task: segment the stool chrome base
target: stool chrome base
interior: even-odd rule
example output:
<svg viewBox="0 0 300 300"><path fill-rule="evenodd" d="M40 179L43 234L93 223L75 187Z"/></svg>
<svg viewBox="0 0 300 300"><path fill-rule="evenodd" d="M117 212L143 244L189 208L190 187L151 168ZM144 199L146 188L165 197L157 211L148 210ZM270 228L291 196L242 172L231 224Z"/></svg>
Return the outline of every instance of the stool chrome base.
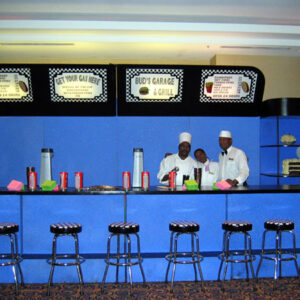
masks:
<svg viewBox="0 0 300 300"><path fill-rule="evenodd" d="M50 294L50 287L53 286L53 278L54 270L55 266L76 266L79 280L80 284L80 294L83 295L83 285L84 285L82 272L81 268L81 264L86 260L81 256L79 254L79 248L78 237L77 233L74 233L70 234L55 234L53 239L52 256L52 257L47 260L47 263L51 265L51 268L48 283L47 295L49 296ZM75 246L75 254L67 254L57 255L56 250L56 241L58 237L67 236L71 236L74 238ZM71 259L74 261L70 262L61 262L56 260L65 260L63 259L67 260Z"/></svg>
<svg viewBox="0 0 300 300"><path fill-rule="evenodd" d="M111 265L116 267L116 283L120 282L119 281L119 267L124 265L125 269L125 281L127 284L127 266L129 271L130 291L130 295L132 295L133 286L132 275L132 271L131 267L135 265L139 265L140 269L143 279L143 283L146 283L144 272L142 266L142 262L143 260L140 254L140 241L138 233L123 234L125 233L113 233L108 237L107 246L107 257L105 260L106 266L102 281L101 293L103 293L104 289L104 285L110 264ZM135 236L137 241L137 255L132 255L131 250L131 241L130 234ZM111 241L114 236L118 237L117 238L117 253L112 255L111 256L110 249L110 245ZM122 236L125 238L124 245L124 253L120 253L120 236ZM125 262L120 262L123 260Z"/></svg>
<svg viewBox="0 0 300 300"><path fill-rule="evenodd" d="M17 237L15 233L10 233L8 234L1 234L1 236L8 236L10 240L10 244L11 252L10 254L1 254L0 256L0 260L6 260L10 259L10 261L6 262L2 262L1 261L0 266L12 266L13 274L14 275L15 287L16 295L19 295L19 285L24 286L24 283L22 271L20 265L21 260L22 262L22 257L18 255L18 250ZM19 284L18 274L20 278L20 282Z"/></svg>
<svg viewBox="0 0 300 300"><path fill-rule="evenodd" d="M256 274L256 278L258 279L259 272L263 259L272 260L274 261L274 276L273 289L277 288L276 287L276 283L278 278L278 268L279 270L279 277L281 277L282 271L282 266L281 261L294 261L298 278L300 279L300 272L298 267L296 249L295 233L291 230L285 230L275 231L276 235L276 245L274 250L265 250L265 240L267 232L274 232L274 230L265 230L263 234L262 250L260 255L260 259ZM282 249L282 232L291 233L293 240L293 249L285 249L287 250Z"/></svg>
<svg viewBox="0 0 300 300"><path fill-rule="evenodd" d="M252 256L251 237L248 232L240 231L233 232L231 231L224 231L223 240L223 250L219 257L221 261L218 274L218 281L220 281L221 272L222 270L223 264L225 261L225 267L224 267L222 283L221 289L224 291L224 283L226 276L228 265L228 263L245 263L247 280L249 280L249 274L248 263L249 263L252 276L253 279L255 279L255 275L252 262L257 258L253 254ZM239 233L244 235L244 250L234 251L230 250L230 238L233 233ZM253 289L256 289L255 285Z"/></svg>
<svg viewBox="0 0 300 300"><path fill-rule="evenodd" d="M173 292L173 288L176 268L176 264L193 264L195 277L195 281L198 281L196 264L197 265L199 274L201 281L201 288L204 292L203 281L204 281L203 276L202 270L200 264L203 258L200 254L199 249L199 240L198 235L194 232L175 232L171 232L170 243L170 253L164 257L168 260L168 264L166 273L165 278L165 282L168 283L168 275L171 263L173 263L173 269L171 279L170 290L171 294ZM191 235L191 242L192 252L177 252L178 244L178 237L183 234L187 234ZM196 253L195 250L195 238L196 240ZM173 250L173 243L174 245L174 253ZM175 238L173 237L175 233ZM185 259L189 258L189 260Z"/></svg>

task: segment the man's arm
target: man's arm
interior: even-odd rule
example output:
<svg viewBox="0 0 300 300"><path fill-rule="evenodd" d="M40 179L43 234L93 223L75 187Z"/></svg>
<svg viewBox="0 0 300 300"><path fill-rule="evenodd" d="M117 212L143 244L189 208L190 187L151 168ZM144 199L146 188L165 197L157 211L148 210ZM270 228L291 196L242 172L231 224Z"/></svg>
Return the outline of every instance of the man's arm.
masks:
<svg viewBox="0 0 300 300"><path fill-rule="evenodd" d="M239 184L243 184L247 179L249 176L250 171L249 170L247 157L243 151L239 151L239 152L236 157L237 162L238 166L239 172L238 176L233 180L227 179L226 181L233 186L235 186Z"/></svg>
<svg viewBox="0 0 300 300"><path fill-rule="evenodd" d="M240 170L239 174L236 179L241 184L245 182L249 176L250 171L248 165L248 160L244 152L242 150L239 154L239 161L238 159L239 166L239 170Z"/></svg>
<svg viewBox="0 0 300 300"><path fill-rule="evenodd" d="M219 164L215 162L214 162L210 164L212 165L210 166L209 167L213 170L209 170L214 174L210 176L214 177L213 178L213 182L217 182L218 181L219 173Z"/></svg>
<svg viewBox="0 0 300 300"><path fill-rule="evenodd" d="M169 173L168 175L169 169L166 167L168 167L168 163L166 162L166 158L165 158L161 161L160 165L160 169L157 175L157 179L161 182L159 183L165 183L169 178Z"/></svg>

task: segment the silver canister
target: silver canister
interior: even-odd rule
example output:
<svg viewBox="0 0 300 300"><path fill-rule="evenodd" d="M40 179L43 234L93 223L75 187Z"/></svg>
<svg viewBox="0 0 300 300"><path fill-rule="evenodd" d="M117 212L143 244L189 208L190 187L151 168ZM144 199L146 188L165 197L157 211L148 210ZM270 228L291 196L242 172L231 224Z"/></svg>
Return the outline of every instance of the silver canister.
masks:
<svg viewBox="0 0 300 300"><path fill-rule="evenodd" d="M50 180L50 181L52 180L52 176L51 159L53 156L53 149L47 148L43 148L41 151L41 160L40 179L40 186L45 182L43 181Z"/></svg>
<svg viewBox="0 0 300 300"><path fill-rule="evenodd" d="M144 169L143 164L143 149L141 148L134 148L133 151L134 158L133 165L133 174L132 187L134 187L141 188L142 184L141 179L141 173L142 173Z"/></svg>

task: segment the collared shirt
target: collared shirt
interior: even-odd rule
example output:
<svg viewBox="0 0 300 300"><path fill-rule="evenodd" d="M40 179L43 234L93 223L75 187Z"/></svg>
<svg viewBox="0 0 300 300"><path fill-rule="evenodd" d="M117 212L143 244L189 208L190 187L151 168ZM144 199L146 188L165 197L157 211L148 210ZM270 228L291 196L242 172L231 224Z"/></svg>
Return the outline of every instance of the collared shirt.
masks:
<svg viewBox="0 0 300 300"><path fill-rule="evenodd" d="M183 175L188 175L190 179L194 179L194 168L197 168L197 162L190 156L183 160L179 157L178 152L177 154L173 154L168 156L161 161L160 165L160 169L157 175L158 180L162 183L164 184L168 184L168 180L166 181L162 181L162 179L167 173L168 175L170 171L176 167L178 167L180 171L177 171L176 180L176 185L182 185L183 183Z"/></svg>
<svg viewBox="0 0 300 300"><path fill-rule="evenodd" d="M219 164L215 162L213 162L207 159L208 160L204 163L198 162L198 168L199 166L202 170L201 181L201 186L213 186L214 183L217 182L219 174Z"/></svg>
<svg viewBox="0 0 300 300"><path fill-rule="evenodd" d="M233 180L235 179L239 182L238 185L242 185L247 179L249 175L249 170L247 158L244 152L244 151L241 150L232 146L227 149L227 156L226 154L222 155L222 153L220 153L219 158L219 179L217 180L224 180L229 179Z"/></svg>

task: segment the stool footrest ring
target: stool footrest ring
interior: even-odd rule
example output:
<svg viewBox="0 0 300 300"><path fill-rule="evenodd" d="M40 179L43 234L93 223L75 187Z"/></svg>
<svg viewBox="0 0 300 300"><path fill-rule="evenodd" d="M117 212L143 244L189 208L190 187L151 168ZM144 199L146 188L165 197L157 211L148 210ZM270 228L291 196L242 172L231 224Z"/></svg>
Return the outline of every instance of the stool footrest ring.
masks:
<svg viewBox="0 0 300 300"><path fill-rule="evenodd" d="M281 253L277 253L278 257L278 261L288 261L295 260L297 259L297 255L296 255L291 251L287 250L285 251L281 251ZM263 252L265 253L261 253L260 256L261 257L265 259L272 260L276 260L277 258L273 256L274 257L267 256L270 255L276 255L276 251L268 250L266 251ZM282 255L289 255L289 257L282 257ZM280 255L281 257L278 256Z"/></svg>
<svg viewBox="0 0 300 300"><path fill-rule="evenodd" d="M165 256L165 259L169 261L170 262L181 264L193 264L198 263L202 261L203 261L203 256L195 254L189 253L181 252L176 254L176 258L174 254L169 254ZM177 260L177 258L189 258L192 260Z"/></svg>
<svg viewBox="0 0 300 300"><path fill-rule="evenodd" d="M78 265L82 264L85 260L82 256L79 256L77 261L71 262L64 262L66 263L60 262L54 262L52 257L48 259L47 258L47 263L51 265L60 266L71 266ZM77 259L75 255L69 254L71 255L68 254L64 255L58 255L56 256L56 260L67 259Z"/></svg>
<svg viewBox="0 0 300 300"><path fill-rule="evenodd" d="M14 261L0 263L0 266L8 266L17 264L23 260L23 258L19 255L14 258ZM12 259L11 254L1 254L0 257L0 259Z"/></svg>
<svg viewBox="0 0 300 300"><path fill-rule="evenodd" d="M105 260L106 264L110 265L119 266L131 266L136 265L142 262L143 261L142 257L138 257L137 255L131 256L130 255L131 262L123 263L111 261L112 260L117 260L117 259L121 260L129 259L129 256L125 254L124 254L117 256L118 255L113 255L109 256L109 260L107 257ZM132 260L136 260L137 261L132 261Z"/></svg>
<svg viewBox="0 0 300 300"><path fill-rule="evenodd" d="M228 258L226 258L224 253L219 254L218 257L221 260L226 262L239 263L244 263L253 262L256 258L257 257L251 254L250 256L249 253L245 254L245 252L241 252L238 251L234 252L230 252L228 256ZM246 254L247 258L241 259L235 259L232 257L237 256L244 256L244 258Z"/></svg>

